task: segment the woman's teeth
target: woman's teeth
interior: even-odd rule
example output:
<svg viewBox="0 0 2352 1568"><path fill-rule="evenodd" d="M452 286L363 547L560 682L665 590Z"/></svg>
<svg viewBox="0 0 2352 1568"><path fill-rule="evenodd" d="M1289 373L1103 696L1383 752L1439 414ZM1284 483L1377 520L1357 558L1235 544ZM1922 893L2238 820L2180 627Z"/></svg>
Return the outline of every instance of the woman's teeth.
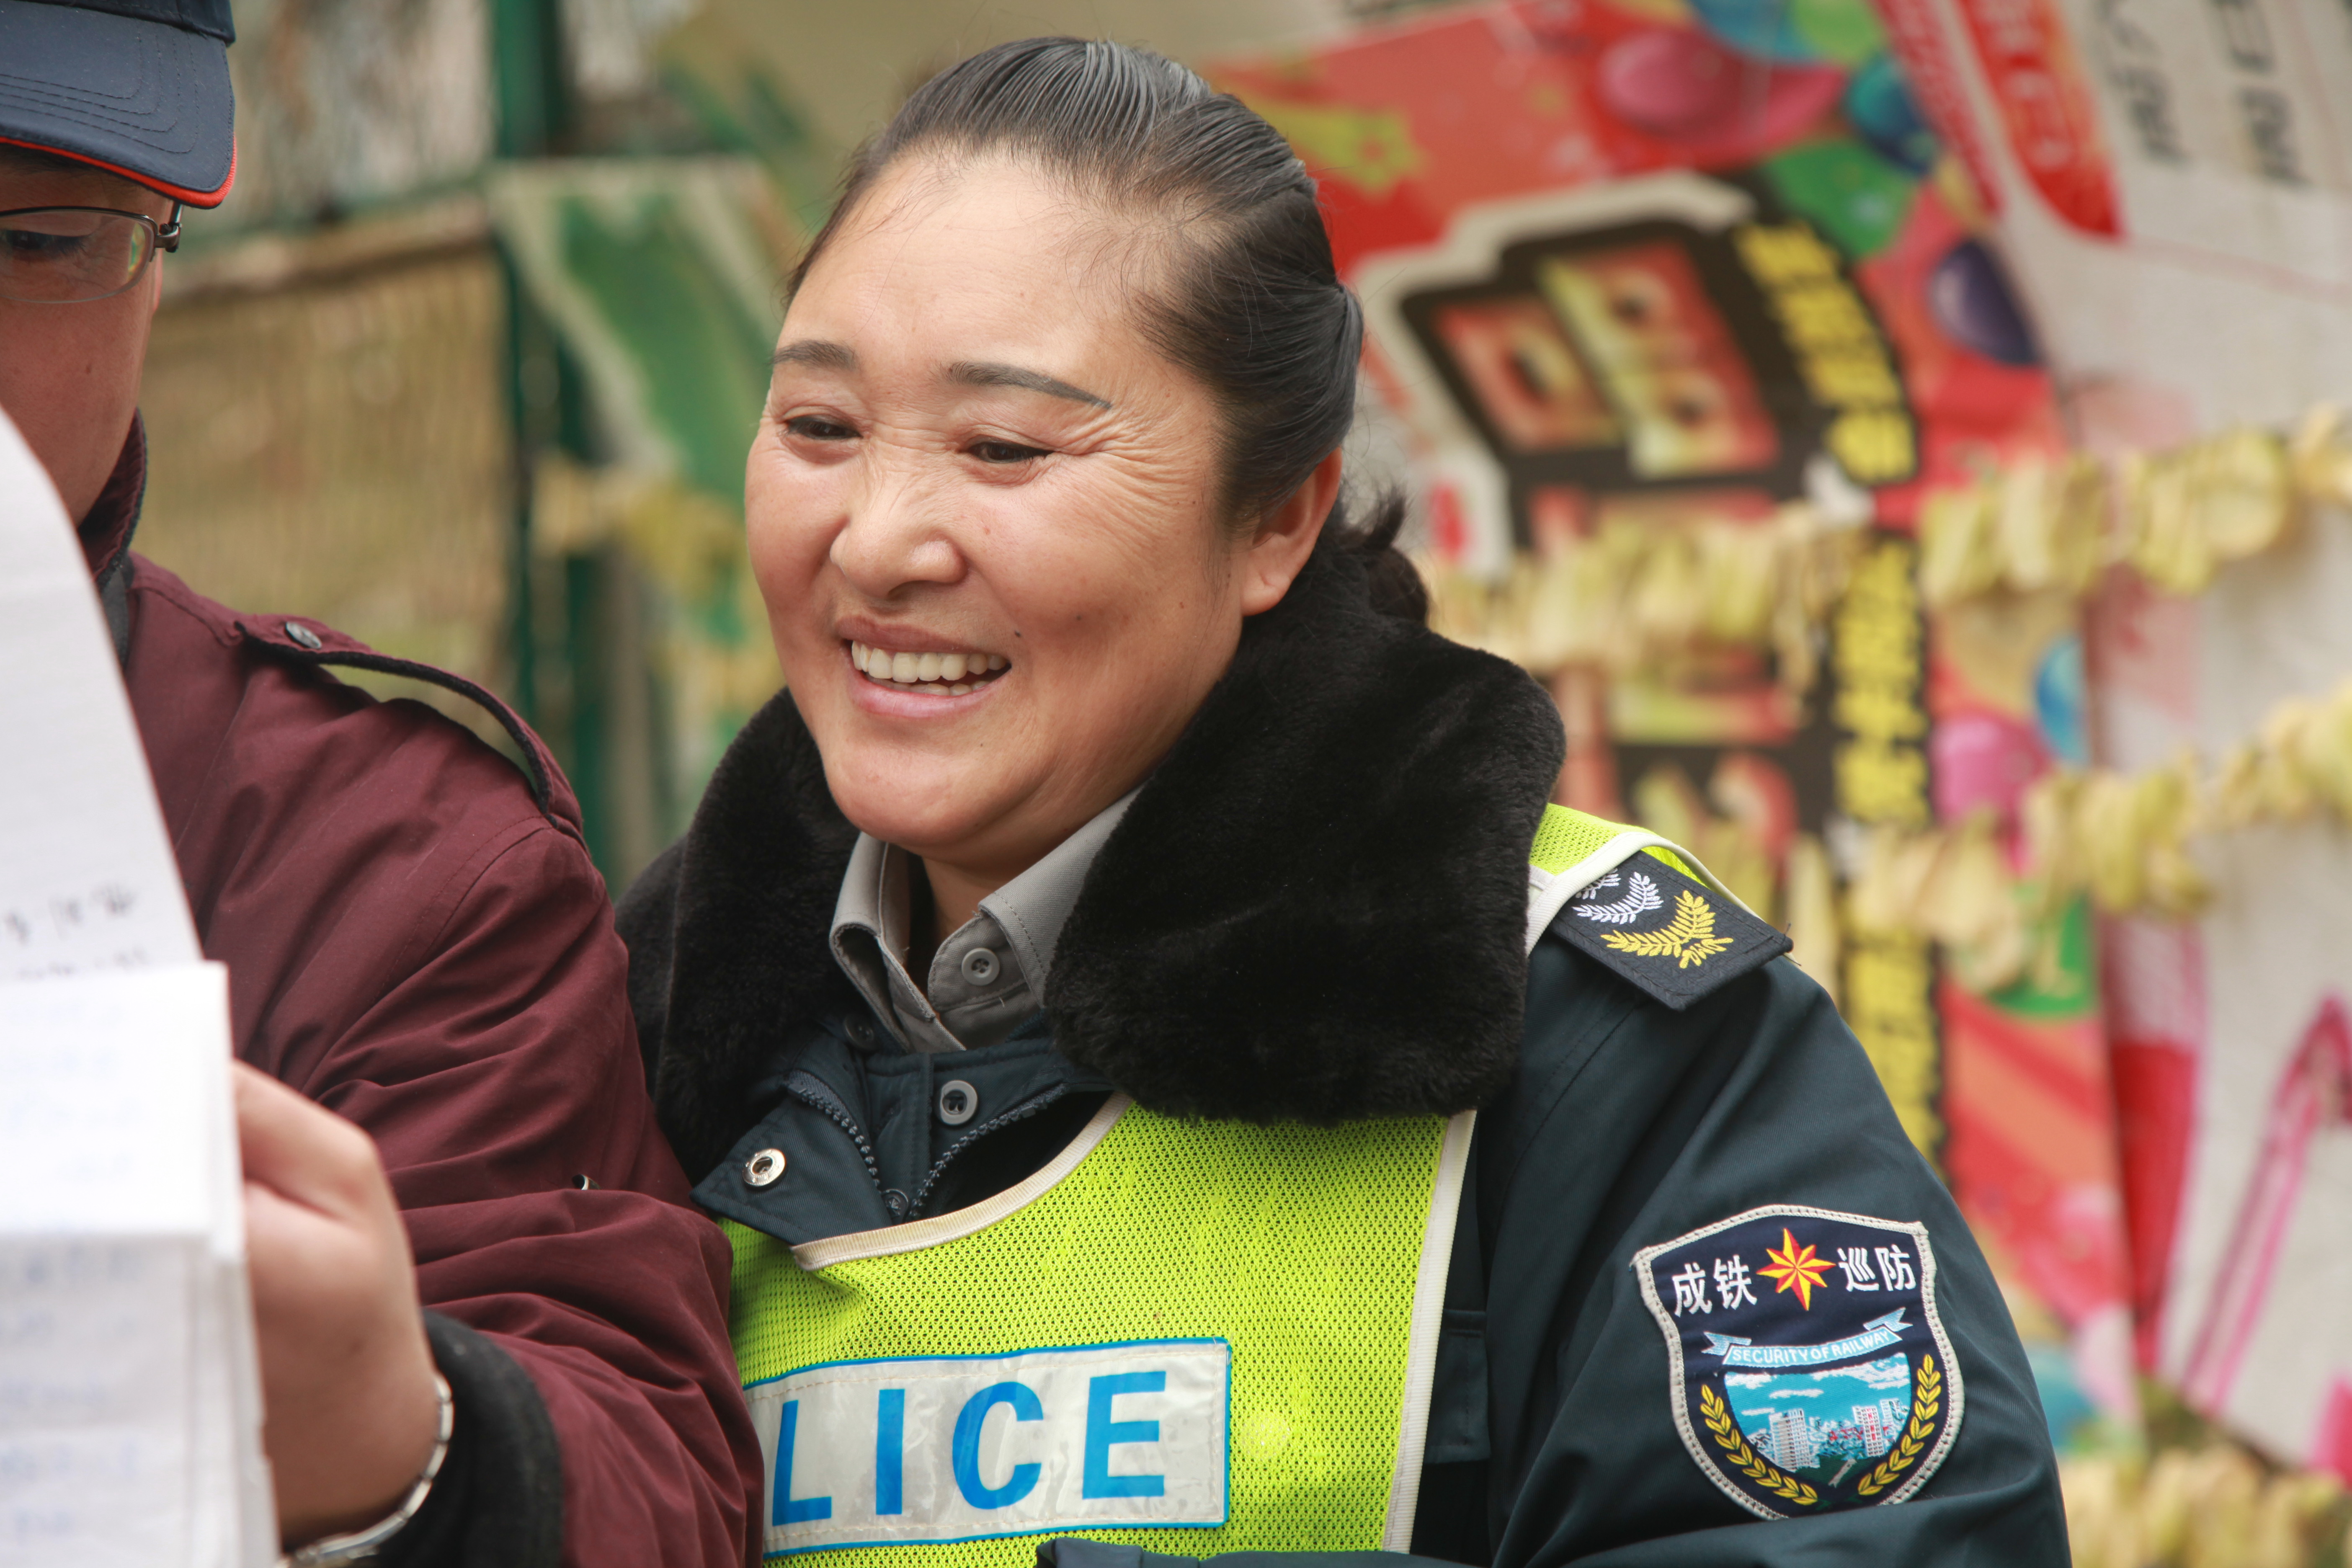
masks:
<svg viewBox="0 0 2352 1568"><path fill-rule="evenodd" d="M998 655L979 653L891 652L854 641L849 644L854 666L871 679L897 684L934 695L964 695L1010 666L1008 660Z"/></svg>

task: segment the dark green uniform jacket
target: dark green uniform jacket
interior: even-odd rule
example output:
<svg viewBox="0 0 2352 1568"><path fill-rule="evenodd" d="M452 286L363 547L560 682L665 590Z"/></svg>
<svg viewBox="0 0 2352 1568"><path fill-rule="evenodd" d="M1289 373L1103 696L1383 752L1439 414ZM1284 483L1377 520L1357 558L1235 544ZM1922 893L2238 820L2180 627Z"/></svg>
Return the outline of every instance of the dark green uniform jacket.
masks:
<svg viewBox="0 0 2352 1568"><path fill-rule="evenodd" d="M623 903L634 1000L663 1120L708 1208L794 1244L955 1210L1044 1165L1115 1088L1168 1114L1320 1122L1480 1108L1452 1268L1413 1552L1474 1564L2066 1563L2057 1472L2025 1360L1993 1279L1948 1196L1903 1134L1864 1055L1823 993L1738 908L1651 860L1564 911L1527 957L1527 856L1562 748L1549 700L1517 670L1372 610L1360 567L1323 552L1279 607L1250 622L1237 660L1095 859L1052 962L1044 1012L1001 1046L938 1057L898 1049L834 963L826 934L855 833L831 801L815 750L787 695L757 715L719 766L688 837L652 867ZM1705 1347L1794 1342L1843 1310L1848 1347L1898 1338L1950 1363L1844 1426L1747 1443L1700 1384ZM1061 1542L1063 1568L1134 1561L1134 1550ZM978 1114L950 1126L935 1110L950 1079L976 1091ZM785 1179L755 1190L742 1164L769 1147L787 1154ZM1785 1210L1705 1237L1693 1235L1757 1209ZM1933 1249L1926 1296L1900 1292Z"/></svg>

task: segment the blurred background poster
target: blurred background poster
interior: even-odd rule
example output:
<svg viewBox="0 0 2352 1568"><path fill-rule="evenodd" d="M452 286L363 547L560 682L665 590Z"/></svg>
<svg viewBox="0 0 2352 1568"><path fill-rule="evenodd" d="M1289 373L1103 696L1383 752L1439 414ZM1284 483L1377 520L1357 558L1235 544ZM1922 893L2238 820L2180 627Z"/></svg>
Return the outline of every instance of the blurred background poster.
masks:
<svg viewBox="0 0 2352 1568"><path fill-rule="evenodd" d="M2011 1295L2061 1445L2098 1447L2137 1430L2116 1139L2084 900L2028 895L2006 873L2025 790L2060 761L2086 761L2078 613L2061 587L1929 612L1918 542L1925 498L2065 449L2053 387L1986 235L1986 209L1919 110L1878 18L1861 0L1526 0L1445 12L1310 50L1225 58L1211 73L1283 129L1322 176L1344 269L1367 302L1379 395L1402 421L1425 500L1445 629L1518 659L1549 681L1571 735L1564 802L1657 829L1694 849L1754 908L1790 930L1801 963L1837 994L1914 1139L1947 1175Z"/></svg>
<svg viewBox="0 0 2352 1568"><path fill-rule="evenodd" d="M142 397L152 464L140 547L224 601L259 611L299 607L391 653L450 668L506 695L551 741L579 789L593 851L617 886L673 837L725 740L777 685L763 622L741 562L741 458L765 388L782 269L803 236L793 201L822 197L831 155L810 172L808 138L787 115L753 116L760 141L742 132L740 102L711 97L707 123L663 79L659 48L683 11L657 4L570 7L499 0L358 0L320 8L250 0L237 7L238 184L226 209L199 216L167 279ZM485 713L429 686L357 677L390 694L430 701L499 743Z"/></svg>
<svg viewBox="0 0 2352 1568"><path fill-rule="evenodd" d="M2352 1340L2341 1306L2352 1279L2352 1141L2341 1133L2352 1069L2342 932L2352 858L2339 826L2344 796L2320 781L2343 754L2341 680L2352 662L2352 559L2326 399L2344 397L2352 352L2352 13L2306 0L2237 0L2210 6L1890 0L1897 49L1964 151L1968 181L1993 218L2044 331L2076 440L2111 456L2169 511L2089 604L2100 761L2120 770L2164 768L2187 751L2221 763L2204 792L2200 920L2111 919L2103 934L2143 1363L2273 1454L2352 1475Z"/></svg>

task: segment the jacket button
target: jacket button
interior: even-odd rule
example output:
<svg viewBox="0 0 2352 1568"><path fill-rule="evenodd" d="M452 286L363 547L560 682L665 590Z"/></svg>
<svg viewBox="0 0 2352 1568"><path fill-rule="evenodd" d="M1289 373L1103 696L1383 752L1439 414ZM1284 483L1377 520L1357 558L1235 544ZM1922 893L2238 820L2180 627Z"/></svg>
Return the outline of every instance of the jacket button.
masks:
<svg viewBox="0 0 2352 1568"><path fill-rule="evenodd" d="M848 1018L845 1025L845 1031L852 1043L862 1048L870 1049L875 1046L877 1036L875 1026L869 1019L860 1016Z"/></svg>
<svg viewBox="0 0 2352 1568"><path fill-rule="evenodd" d="M972 1120L978 1110L978 1096L972 1085L963 1080L950 1080L940 1088L938 1096L938 1115L942 1122L950 1126L961 1126Z"/></svg>
<svg viewBox="0 0 2352 1568"><path fill-rule="evenodd" d="M743 1168L744 1180L749 1186L760 1190L772 1185L783 1175L787 1163L786 1157L782 1151L772 1148L760 1150L746 1162Z"/></svg>
<svg viewBox="0 0 2352 1568"><path fill-rule="evenodd" d="M960 968L965 979L974 985L984 986L994 981L999 972L999 961L994 952L983 947L975 947L965 953L961 962Z"/></svg>
<svg viewBox="0 0 2352 1568"><path fill-rule="evenodd" d="M306 649L315 651L323 647L322 639L314 632L298 623L289 621L284 626L285 634L294 642Z"/></svg>

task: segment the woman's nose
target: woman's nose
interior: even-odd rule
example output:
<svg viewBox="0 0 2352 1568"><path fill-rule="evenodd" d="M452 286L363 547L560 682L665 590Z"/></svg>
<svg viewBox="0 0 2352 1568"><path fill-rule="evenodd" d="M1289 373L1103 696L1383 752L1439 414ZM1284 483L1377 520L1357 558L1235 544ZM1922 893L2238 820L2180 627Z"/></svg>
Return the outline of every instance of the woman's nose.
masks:
<svg viewBox="0 0 2352 1568"><path fill-rule="evenodd" d="M830 545L830 560L856 590L873 599L884 599L914 584L951 584L962 575L965 562L953 538L952 514L942 488L924 475L918 465L901 459L871 464L868 481L855 489L846 516Z"/></svg>

